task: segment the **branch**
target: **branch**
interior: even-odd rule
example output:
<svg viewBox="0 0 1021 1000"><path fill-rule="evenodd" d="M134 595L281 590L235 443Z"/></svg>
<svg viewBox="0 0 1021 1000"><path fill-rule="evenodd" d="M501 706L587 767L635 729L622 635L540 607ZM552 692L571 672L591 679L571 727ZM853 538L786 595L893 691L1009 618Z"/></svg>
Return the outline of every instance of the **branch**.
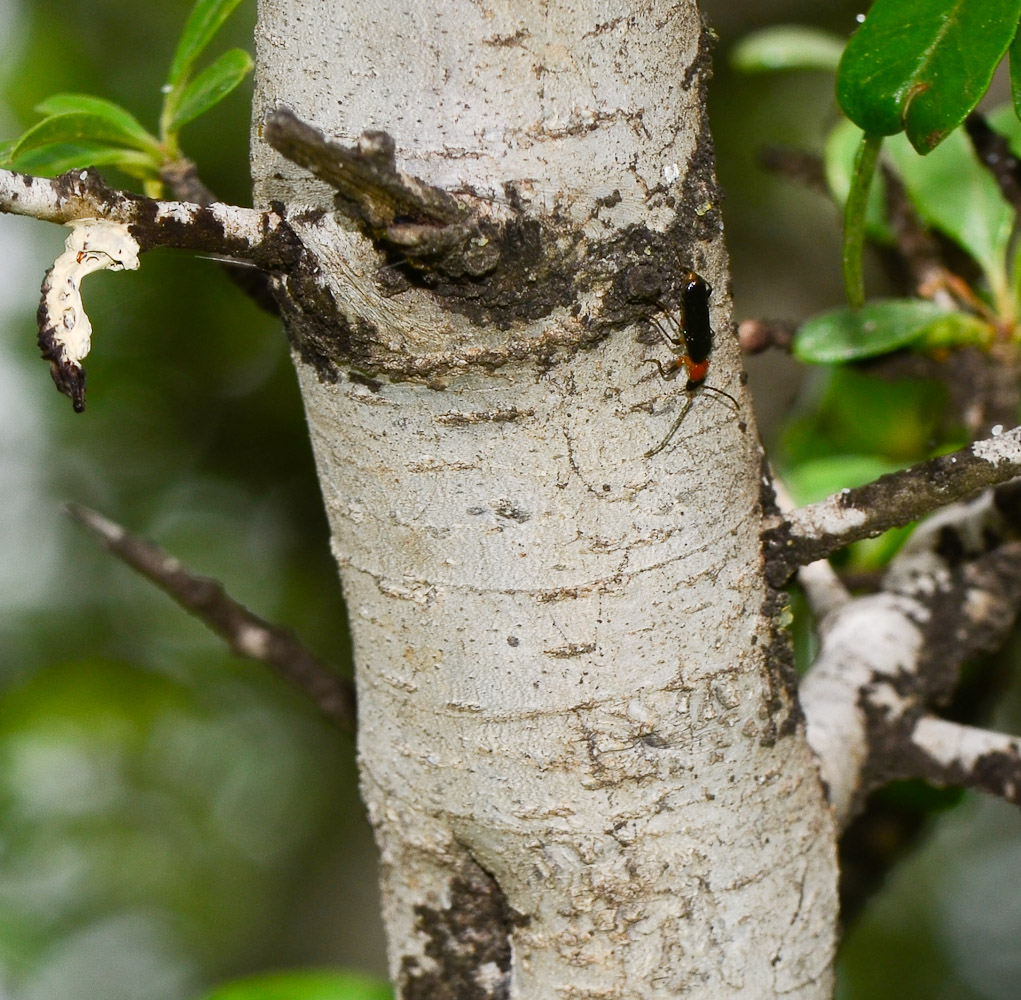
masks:
<svg viewBox="0 0 1021 1000"><path fill-rule="evenodd" d="M86 379L82 361L90 350L92 329L81 298L81 281L87 274L99 269L137 269L139 253L158 246L204 251L269 270L286 271L295 266L301 257L301 244L279 211L261 212L218 203L204 204L159 201L112 189L96 174L87 170L69 172L51 180L0 169L0 211L69 225L73 229L62 252L44 278L38 315L39 345L58 389L70 397L76 413L84 411ZM209 192L191 185L202 197Z"/></svg>
<svg viewBox="0 0 1021 1000"><path fill-rule="evenodd" d="M926 461L901 471L885 475L862 487L843 490L820 502L795 510L782 522L768 528L764 534L767 558L767 574L772 585L783 586L797 567L824 557L854 541L877 536L890 528L911 523L938 509L1021 475L1021 427L975 443L956 452Z"/></svg>
<svg viewBox="0 0 1021 1000"><path fill-rule="evenodd" d="M797 580L816 620L820 620L846 603L850 598L849 592L828 560L822 559L798 568ZM794 502L785 483L770 469L772 485L777 505L785 515L794 508Z"/></svg>
<svg viewBox="0 0 1021 1000"><path fill-rule="evenodd" d="M93 511L75 504L69 504L66 509L74 519L92 532L108 550L163 590L187 611L197 617L226 641L235 654L267 663L279 674L314 701L321 713L348 733L353 733L356 725L354 688L314 657L288 629L267 623L227 595L220 582L193 572L155 545Z"/></svg>
<svg viewBox="0 0 1021 1000"><path fill-rule="evenodd" d="M261 137L285 158L306 169L336 190L336 208L363 226L374 241L383 243L410 263L460 279L466 275L475 278L491 273L499 262L505 240L519 238L506 232L506 226L478 215L451 194L397 169L394 139L384 131L367 131L361 135L354 146L348 147L326 139L321 131L306 123L283 107L268 115Z"/></svg>
<svg viewBox="0 0 1021 1000"><path fill-rule="evenodd" d="M279 306L271 290L269 274L250 264L220 259L221 268L231 282L265 311L276 316L280 315ZM161 178L179 200L193 203L202 206L209 206L218 202L215 196L198 175L195 163L183 158L163 167L161 171Z"/></svg>
<svg viewBox="0 0 1021 1000"><path fill-rule="evenodd" d="M289 160L303 167L335 189L349 208L349 213L374 229L382 229L392 225L400 218L430 226L446 226L467 219L466 212L451 194L396 170L394 139L384 131L371 131L364 133L353 148L326 139L321 131L302 121L289 110L281 108L269 115L263 129L263 139Z"/></svg>
<svg viewBox="0 0 1021 1000"><path fill-rule="evenodd" d="M989 792L1021 807L1021 738L973 727L931 716L924 716L917 721L911 735L911 744L917 752L915 769L919 776L939 785L961 785Z"/></svg>
<svg viewBox="0 0 1021 1000"><path fill-rule="evenodd" d="M220 203L202 205L186 202L159 201L111 188L92 170L71 171L51 180L6 170L0 170L0 212L28 216L44 221L66 224L88 219L98 219L124 226L143 252L158 247L205 251L252 263L265 270L287 271L297 263L301 250L299 242L279 212L274 210L264 212Z"/></svg>
<svg viewBox="0 0 1021 1000"><path fill-rule="evenodd" d="M890 566L881 593L849 600L822 623L820 656L800 686L809 743L816 752L838 822L847 824L871 790L895 778L918 777L971 784L1011 797L1008 768L998 788L989 777L993 767L985 752L966 759L963 753L975 743L946 744L948 729L920 723L949 701L956 685L961 664L976 653L997 648L1013 624L1021 597L1021 549L1015 517L1002 514L991 493L965 506L946 509L918 529ZM1003 747L990 737L988 754ZM942 744L932 734L938 730Z"/></svg>
<svg viewBox="0 0 1021 1000"><path fill-rule="evenodd" d="M944 259L942 248L931 232L924 227L909 199L902 180L893 170L883 165L882 174L885 185L887 215L896 241L896 257L907 269L913 294L929 298L949 309L959 309L959 301L952 293L970 301L970 293L965 283L950 271ZM900 266L889 269L900 271Z"/></svg>

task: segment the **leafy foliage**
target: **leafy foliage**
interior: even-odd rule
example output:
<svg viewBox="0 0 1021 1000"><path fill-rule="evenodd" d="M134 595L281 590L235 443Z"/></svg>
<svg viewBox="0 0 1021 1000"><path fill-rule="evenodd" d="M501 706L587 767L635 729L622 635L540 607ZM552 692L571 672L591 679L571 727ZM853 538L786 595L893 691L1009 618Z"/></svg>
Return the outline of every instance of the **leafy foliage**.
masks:
<svg viewBox="0 0 1021 1000"><path fill-rule="evenodd" d="M876 0L845 50L837 72L837 99L844 113L867 134L892 135L904 131L917 152L928 153L965 120L987 90L994 71L1017 32L1021 0Z"/></svg>
<svg viewBox="0 0 1021 1000"><path fill-rule="evenodd" d="M801 360L813 363L839 363L860 360L904 348L927 351L965 346L988 348L1003 334L1019 341L1021 257L1010 254L1016 214L958 126L985 91L989 77L1017 31L1021 0L998 0L990 4L968 0L878 0L842 55L836 79L837 99L849 117L832 128L824 152L825 177L833 198L845 207L843 264L849 309L835 310L810 319L799 332L794 351ZM941 294L942 307L928 301L884 300L865 306L862 259L865 238L881 244L893 244L884 179L872 184L879 162L894 173L919 221L959 246L977 265L980 284L948 273L944 283L927 291ZM742 66L802 68L822 44L811 34L799 49L788 39L783 59L771 33L742 42ZM991 116L992 126L1021 146L1021 124L1006 109ZM1018 79L1016 44L1012 50L1012 80ZM883 145L881 135L893 135Z"/></svg>
<svg viewBox="0 0 1021 1000"><path fill-rule="evenodd" d="M1021 117L1021 41L1017 40L1021 0L875 0L862 24L846 46L836 71L836 97L843 112L861 130L853 165L838 187L845 206L843 263L846 294L851 307L861 307L865 298L862 258L866 232L877 231L877 197L871 190L884 136L904 135L915 151L925 156L949 139L962 141L957 129L982 98L998 64L1009 49L1014 112ZM1008 286L1005 253L1014 219L991 179L972 158L957 156L953 163L966 171L961 177L920 165L898 145L892 156L923 219L961 244L981 266L1000 312L1007 311ZM742 69L801 68L826 46L822 40L807 36L799 43L763 32L744 41L736 64ZM939 210L939 199L921 187L939 187L944 196L949 192L952 218Z"/></svg>
<svg viewBox="0 0 1021 1000"><path fill-rule="evenodd" d="M794 347L795 356L800 360L812 363L839 363L873 357L912 345L921 338L928 327L946 316L946 311L934 303L923 300L908 299L904 300L878 300L858 309L841 308L815 316L800 327Z"/></svg>
<svg viewBox="0 0 1021 1000"><path fill-rule="evenodd" d="M236 88L252 68L253 64L250 54L240 49L231 49L216 60L185 87L171 117L168 132L175 135L184 125L208 111Z"/></svg>
<svg viewBox="0 0 1021 1000"><path fill-rule="evenodd" d="M74 168L102 165L113 166L142 181L148 194L156 196L162 193L161 168L181 158L179 134L182 127L211 109L233 91L253 68L251 56L241 49L230 49L192 79L195 63L241 0L196 0L174 53L164 92L158 135L151 134L128 110L108 100L88 94L67 92L51 95L35 107L45 117L14 142L0 149L0 165L49 177Z"/></svg>

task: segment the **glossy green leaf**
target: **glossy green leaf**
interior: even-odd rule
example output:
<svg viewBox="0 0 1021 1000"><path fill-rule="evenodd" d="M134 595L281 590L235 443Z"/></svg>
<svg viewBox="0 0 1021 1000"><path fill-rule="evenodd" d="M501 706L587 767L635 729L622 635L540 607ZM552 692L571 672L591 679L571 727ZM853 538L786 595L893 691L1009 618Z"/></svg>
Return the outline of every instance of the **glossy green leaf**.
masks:
<svg viewBox="0 0 1021 1000"><path fill-rule="evenodd" d="M72 112L52 116L44 119L28 131L20 138L11 154L12 160L17 160L20 155L34 149L57 143L90 143L117 144L151 153L153 149L149 143L140 144L132 131L126 130L106 116L82 112Z"/></svg>
<svg viewBox="0 0 1021 1000"><path fill-rule="evenodd" d="M1015 217L991 175L981 166L967 137L960 131L949 137L939 149L924 157L919 156L901 136L887 141L887 151L904 183L908 196L922 220L951 238L969 253L981 267L996 294L1001 293L1005 271L1005 257Z"/></svg>
<svg viewBox="0 0 1021 1000"><path fill-rule="evenodd" d="M847 119L843 118L828 134L824 148L824 169L827 185L833 198L839 205L846 201L850 187L857 151L861 143L862 131ZM893 243L894 235L886 219L885 200L885 182L881 172L874 179L869 192L866 213L866 231L870 239L876 242Z"/></svg>
<svg viewBox="0 0 1021 1000"><path fill-rule="evenodd" d="M17 143L17 140L8 140L10 141L0 142L0 166L7 166L10 162L10 155L13 151Z"/></svg>
<svg viewBox="0 0 1021 1000"><path fill-rule="evenodd" d="M241 0L197 0L190 14L176 48L168 75L167 86L172 89L179 87L187 76L198 57L211 41L224 22L239 4Z"/></svg>
<svg viewBox="0 0 1021 1000"><path fill-rule="evenodd" d="M392 991L389 985L378 979L354 973L319 971L300 971L294 972L265 974L251 977L221 986L206 996L202 1000L392 1000Z"/></svg>
<svg viewBox="0 0 1021 1000"><path fill-rule="evenodd" d="M739 71L750 72L784 70L822 70L835 72L844 48L844 40L828 32L803 26L792 25L771 27L747 35L731 49L730 64Z"/></svg>
<svg viewBox="0 0 1021 1000"><path fill-rule="evenodd" d="M949 312L927 324L919 332L916 346L922 350L931 350L969 346L985 349L991 347L996 337L996 331L991 325L974 314L962 312Z"/></svg>
<svg viewBox="0 0 1021 1000"><path fill-rule="evenodd" d="M176 106L169 128L171 132L176 132L185 124L200 116L222 100L239 85L253 67L253 60L248 53L240 49L233 49L226 52L196 77L184 90Z"/></svg>
<svg viewBox="0 0 1021 1000"><path fill-rule="evenodd" d="M962 122L987 90L992 74L1015 35L1021 13L1021 0L875 0L862 26L847 45L837 73L837 98L846 115L866 132L889 136L905 130L912 145L921 153L928 153Z"/></svg>
<svg viewBox="0 0 1021 1000"><path fill-rule="evenodd" d="M793 353L801 361L814 364L847 362L879 355L907 346L918 339L924 329L945 313L942 308L931 302L916 299L892 300L874 300L860 309L837 309L815 316L800 327L794 339Z"/></svg>
<svg viewBox="0 0 1021 1000"><path fill-rule="evenodd" d="M78 143L57 143L32 149L14 159L15 169L38 176L55 176L70 170L88 167L115 166L133 177L152 177L158 175L158 165L144 153L122 147L93 143L82 142Z"/></svg>
<svg viewBox="0 0 1021 1000"><path fill-rule="evenodd" d="M130 112L115 103L92 95L65 92L51 95L35 106L37 111L48 116L54 116L72 113L84 113L107 119L109 123L123 134L132 134L135 138L134 146L139 149L159 150L158 140L147 131Z"/></svg>

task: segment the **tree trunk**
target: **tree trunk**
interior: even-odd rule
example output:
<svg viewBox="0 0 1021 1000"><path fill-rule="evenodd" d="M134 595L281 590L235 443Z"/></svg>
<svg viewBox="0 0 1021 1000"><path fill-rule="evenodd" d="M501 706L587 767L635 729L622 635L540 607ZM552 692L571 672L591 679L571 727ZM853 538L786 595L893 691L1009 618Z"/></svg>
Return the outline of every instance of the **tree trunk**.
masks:
<svg viewBox="0 0 1021 1000"><path fill-rule="evenodd" d="M392 974L403 998L825 998L831 995L836 912L835 831L796 703L787 647L776 622L784 600L765 585L760 538L762 459L731 330L727 267L704 103L709 37L693 2L444 3L260 0L253 164L257 205L280 200L318 267L279 283L351 621L357 667L362 790L382 853L384 906ZM346 145L368 129L392 134L401 170L472 201L481 217L516 218L517 252L459 279L412 272L332 206L333 192L258 140L266 113L282 105ZM650 321L677 305L689 267L716 287L711 313L716 340L707 382L738 397L739 414L697 389L676 434L658 451L686 399L682 380L665 381L647 359L673 360Z"/></svg>

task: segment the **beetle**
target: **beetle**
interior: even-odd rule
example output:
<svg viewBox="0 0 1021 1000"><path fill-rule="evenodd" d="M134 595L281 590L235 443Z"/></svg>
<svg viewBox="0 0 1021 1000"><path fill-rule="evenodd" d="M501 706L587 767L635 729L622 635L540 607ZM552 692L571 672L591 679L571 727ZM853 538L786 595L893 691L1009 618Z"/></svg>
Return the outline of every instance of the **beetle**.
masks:
<svg viewBox="0 0 1021 1000"><path fill-rule="evenodd" d="M705 384L712 347L712 333L708 302L713 288L695 271L689 271L684 275L680 309L679 336L675 337L654 317L652 322L676 356L666 367L656 358L645 359L646 363L655 364L662 378L671 382L683 369L687 374L686 392L687 397L680 413L661 442L644 454L646 458L656 455L668 444L679 427L691 404L693 391L701 388L727 398L738 408L737 400L724 390Z"/></svg>

